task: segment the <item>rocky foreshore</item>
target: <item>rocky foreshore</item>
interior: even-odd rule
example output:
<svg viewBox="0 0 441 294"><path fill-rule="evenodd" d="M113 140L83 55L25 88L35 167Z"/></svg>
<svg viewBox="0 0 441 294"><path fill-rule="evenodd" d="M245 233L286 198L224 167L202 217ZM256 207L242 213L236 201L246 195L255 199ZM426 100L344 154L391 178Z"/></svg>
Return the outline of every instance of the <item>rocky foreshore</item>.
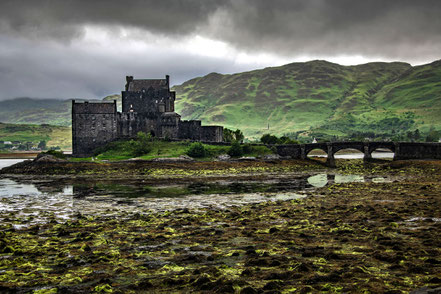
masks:
<svg viewBox="0 0 441 294"><path fill-rule="evenodd" d="M79 212L73 219L61 220L47 212L47 222L32 226L33 216L24 217L17 211L3 212L0 229L0 293L79 293L102 292L127 293L306 293L332 292L355 293L434 293L441 283L441 161L407 161L365 165L356 161L338 162L339 173L353 172L400 176L399 180L390 182L363 182L335 184L307 192L308 197L294 200L264 202L220 209L215 207L201 210L181 209L154 213L148 210L132 213L122 211L118 217L101 215L84 215ZM304 166L302 162L285 162L267 163L245 162L218 162L225 170L255 168L279 167L278 174ZM209 170L210 163L193 163L192 172ZM163 165L163 172L187 171L179 165ZM55 162L47 166L58 166L74 164ZM88 162L83 168L92 166ZM46 167L38 167L44 172Z"/></svg>

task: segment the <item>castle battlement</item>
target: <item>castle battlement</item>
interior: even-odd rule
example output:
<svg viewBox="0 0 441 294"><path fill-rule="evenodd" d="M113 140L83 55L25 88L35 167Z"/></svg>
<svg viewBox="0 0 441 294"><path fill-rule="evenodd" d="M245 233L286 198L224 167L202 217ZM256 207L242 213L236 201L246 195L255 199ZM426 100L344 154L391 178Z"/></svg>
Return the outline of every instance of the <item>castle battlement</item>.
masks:
<svg viewBox="0 0 441 294"><path fill-rule="evenodd" d="M122 91L122 112L117 112L116 99L112 102L96 101L72 101L72 128L73 156L90 156L96 148L118 139L135 137L139 131L149 133L156 137L174 139L187 139L208 142L223 142L223 126L202 126L199 120L181 121L181 116L173 111L176 95L174 91L170 91L168 74L165 79L134 79L132 75L126 77L125 91Z"/></svg>

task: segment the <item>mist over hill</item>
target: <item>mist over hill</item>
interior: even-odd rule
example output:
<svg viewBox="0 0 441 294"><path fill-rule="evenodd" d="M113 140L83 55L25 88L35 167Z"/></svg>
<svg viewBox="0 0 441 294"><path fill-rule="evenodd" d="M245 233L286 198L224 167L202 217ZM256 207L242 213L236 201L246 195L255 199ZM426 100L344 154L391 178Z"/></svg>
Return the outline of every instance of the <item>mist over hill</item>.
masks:
<svg viewBox="0 0 441 294"><path fill-rule="evenodd" d="M234 74L225 74L211 73L205 76L192 79L172 88L177 92L176 111L182 115L182 119L201 119L205 125L215 124L234 129L240 128L248 138L259 138L263 133L290 134L296 137L309 136L344 138L356 135L373 137L371 133L379 133L392 137L400 133L420 131L427 132L431 129L441 130L441 61L414 67L406 63L398 62L388 63L378 62L352 66L344 66L320 60L290 64ZM71 122L71 100L19 98L0 102L0 122L46 124L69 126ZM116 100L120 103L121 96L116 94L104 98L104 100Z"/></svg>

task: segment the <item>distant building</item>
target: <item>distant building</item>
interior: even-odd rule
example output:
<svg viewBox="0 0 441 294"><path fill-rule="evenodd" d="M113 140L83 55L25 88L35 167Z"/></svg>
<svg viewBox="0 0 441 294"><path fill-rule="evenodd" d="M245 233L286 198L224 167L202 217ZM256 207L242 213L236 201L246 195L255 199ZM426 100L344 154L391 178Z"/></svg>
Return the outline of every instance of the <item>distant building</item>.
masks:
<svg viewBox="0 0 441 294"><path fill-rule="evenodd" d="M126 77L125 91L122 91L122 112L117 112L116 99L112 102L80 102L72 101L72 128L73 156L87 156L92 154L95 149L114 140L135 137L138 132L142 131L156 137L174 139L187 139L208 142L223 142L223 126L201 126L201 121L196 120L182 121L180 115L174 112L175 92L170 91L168 74L165 79L135 79L131 76Z"/></svg>

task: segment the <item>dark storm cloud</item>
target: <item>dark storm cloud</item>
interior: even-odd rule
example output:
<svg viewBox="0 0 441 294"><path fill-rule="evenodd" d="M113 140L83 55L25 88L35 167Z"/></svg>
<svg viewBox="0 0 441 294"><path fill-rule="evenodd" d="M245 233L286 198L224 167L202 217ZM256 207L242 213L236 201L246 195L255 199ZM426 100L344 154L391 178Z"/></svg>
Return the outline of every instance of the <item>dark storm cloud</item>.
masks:
<svg viewBox="0 0 441 294"><path fill-rule="evenodd" d="M36 38L46 37L64 41L81 37L84 24L117 25L138 27L154 33L183 36L195 33L226 41L241 49L252 51L264 51L291 56L296 54L325 55L359 54L381 57L418 60L421 54L428 58L435 57L440 48L441 14L441 0L366 0L362 1L348 0L200 0L163 0L159 1L131 0L126 1L116 0L52 0L9 1L2 0L0 5L1 31Z"/></svg>
<svg viewBox="0 0 441 294"><path fill-rule="evenodd" d="M175 84L212 71L231 72L252 68L253 64L236 64L233 59L197 56L197 53L161 50L147 52L134 56L115 55L76 46L86 35L86 26L98 26L109 30L114 38L125 38L119 28L137 28L136 34L131 37L152 41L148 36L168 37L173 44L178 44L187 37L197 35L226 42L238 50L250 53L268 53L286 58L305 56L312 58L327 58L344 55L359 55L369 59L399 60L415 63L422 63L441 58L441 1L437 0L188 0L13 0L0 0L0 99L17 96L61 97L98 97L119 91L122 87L125 73L145 77L162 76L166 73L172 74Z"/></svg>
<svg viewBox="0 0 441 294"><path fill-rule="evenodd" d="M137 78L164 78L166 73L170 75L172 84L180 84L193 77L204 75L212 71L221 72L234 72L243 71L249 68L248 64L238 65L231 61L210 57L190 55L186 52L166 51L156 52L154 47L141 52L118 56L113 53L102 54L96 51L88 51L72 46L57 46L56 44L34 43L28 40L18 40L8 37L0 37L0 100L18 97L53 98L102 98L108 95L119 93L125 86L125 75L133 75Z"/></svg>
<svg viewBox="0 0 441 294"><path fill-rule="evenodd" d="M253 1L240 0L232 1L230 7L219 9L224 12L219 14L219 24L224 23L224 26L216 26L212 34L217 37L229 41L237 46L251 50L259 49L265 51L278 52L285 55L300 54L333 56L331 55L355 54L413 61L418 60L423 54L425 58L440 57L439 52L441 41L440 33L441 27L441 1L433 0L371 0L357 1L351 0L267 1Z"/></svg>
<svg viewBox="0 0 441 294"><path fill-rule="evenodd" d="M215 10L222 6L222 1L208 0L202 0L196 1L192 0L182 1L162 0L158 1L132 0L123 1L118 0L1 0L0 5L1 31L13 34L21 34L27 37L45 37L63 40L80 37L82 33L82 26L86 24L113 25L133 26L143 28L153 32L157 32L165 34L186 34L193 31L201 24L206 23L209 16L213 14Z"/></svg>

